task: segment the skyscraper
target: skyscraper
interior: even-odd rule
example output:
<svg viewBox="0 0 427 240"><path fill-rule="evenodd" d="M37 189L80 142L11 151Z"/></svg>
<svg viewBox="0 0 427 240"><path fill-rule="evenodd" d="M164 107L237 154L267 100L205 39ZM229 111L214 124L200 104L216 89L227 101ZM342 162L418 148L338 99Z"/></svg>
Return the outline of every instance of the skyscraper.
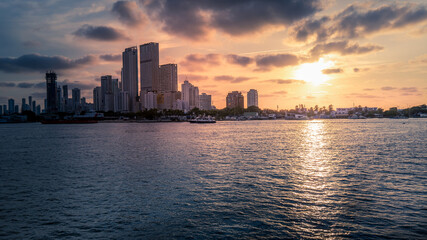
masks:
<svg viewBox="0 0 427 240"><path fill-rule="evenodd" d="M69 111L68 93L68 87L67 85L63 85L63 108L65 112Z"/></svg>
<svg viewBox="0 0 427 240"><path fill-rule="evenodd" d="M103 111L102 106L102 94L101 87L95 87L93 91L93 96L94 110L97 111Z"/></svg>
<svg viewBox="0 0 427 240"><path fill-rule="evenodd" d="M159 90L162 91L178 91L178 85L177 68L177 64L165 64L160 66L160 79Z"/></svg>
<svg viewBox="0 0 427 240"><path fill-rule="evenodd" d="M75 88L73 89L72 90L72 99L73 111L75 112L79 112L81 109L80 98L81 100L80 89L76 88Z"/></svg>
<svg viewBox="0 0 427 240"><path fill-rule="evenodd" d="M240 108L244 108L244 98L241 92L236 91L232 91L230 94L229 92L226 98L226 107L229 108L234 108L238 107Z"/></svg>
<svg viewBox="0 0 427 240"><path fill-rule="evenodd" d="M21 113L25 111L26 111L26 98L22 98L21 111Z"/></svg>
<svg viewBox="0 0 427 240"><path fill-rule="evenodd" d="M57 76L55 72L51 71L46 73L46 85L47 91L46 95L47 99L47 107L46 112L49 113L55 113L58 111L57 106L57 101L56 94L57 88L56 84Z"/></svg>
<svg viewBox="0 0 427 240"><path fill-rule="evenodd" d="M126 48L122 55L123 64L122 73L122 91L128 93L120 95L129 98L121 101L128 103L126 108L124 108L128 111L135 112L138 110L137 99L138 101L138 61L137 48L135 45L134 47Z"/></svg>
<svg viewBox="0 0 427 240"><path fill-rule="evenodd" d="M62 104L62 96L61 91L62 91L60 86L58 87L57 88L56 94L57 104L57 108L59 112L63 112L64 110ZM37 111L36 110L35 107L34 105L33 112Z"/></svg>
<svg viewBox="0 0 427 240"><path fill-rule="evenodd" d="M9 99L8 102L8 112L9 114L13 114L15 111L15 103L14 99Z"/></svg>
<svg viewBox="0 0 427 240"><path fill-rule="evenodd" d="M159 44L152 42L140 45L140 69L141 87L140 85L141 92L156 91L160 90L159 77Z"/></svg>
<svg viewBox="0 0 427 240"><path fill-rule="evenodd" d="M186 79L182 85L181 84L182 98L183 104L186 106L182 107L185 109L183 110L190 110L196 107L199 107L199 89L190 83L189 83Z"/></svg>
<svg viewBox="0 0 427 240"><path fill-rule="evenodd" d="M258 107L258 91L254 89L250 89L250 90L247 94L247 107L254 106Z"/></svg>

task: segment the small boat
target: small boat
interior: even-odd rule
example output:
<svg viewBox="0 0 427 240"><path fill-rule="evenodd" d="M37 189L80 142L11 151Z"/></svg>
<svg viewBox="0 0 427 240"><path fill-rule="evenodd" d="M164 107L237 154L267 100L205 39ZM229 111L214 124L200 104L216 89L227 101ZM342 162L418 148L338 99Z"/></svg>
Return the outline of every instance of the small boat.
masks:
<svg viewBox="0 0 427 240"><path fill-rule="evenodd" d="M194 119L188 121L191 123L216 123L215 119L209 116L207 117L198 117Z"/></svg>

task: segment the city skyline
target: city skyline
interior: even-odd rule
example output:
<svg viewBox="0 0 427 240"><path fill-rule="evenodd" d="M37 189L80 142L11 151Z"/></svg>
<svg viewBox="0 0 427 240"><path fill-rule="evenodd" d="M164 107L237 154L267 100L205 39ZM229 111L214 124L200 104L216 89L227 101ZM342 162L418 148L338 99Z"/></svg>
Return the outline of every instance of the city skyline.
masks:
<svg viewBox="0 0 427 240"><path fill-rule="evenodd" d="M357 105L387 108L397 106L401 108L425 103L427 87L426 77L426 30L427 11L424 1L389 2L353 1L327 2L323 1L308 1L301 4L301 13L293 3L265 3L263 7L254 0L252 5L274 17L259 17L249 6L239 14L227 15L230 11L237 14L240 4L219 6L199 3L187 8L193 19L189 18L182 22L181 7L171 11L168 0L161 6L155 6L145 1L95 1L88 3L78 1L68 2L6 2L3 5L1 29L10 29L3 32L0 43L9 47L0 49L0 104L6 104L9 98L19 99L23 96L32 96L40 102L44 93L43 73L49 69L58 72L58 85L68 85L70 89L77 87L82 90L81 95L92 103L93 88L100 85L100 77L107 75L121 79L122 53L124 49L144 43L157 42L161 44L159 66L170 63L176 64L179 71L177 85L182 84L186 78L212 97L213 104L218 108L225 108L225 98L230 91L237 90L246 96L248 89L257 89L259 93L259 107L264 108L279 108L287 109L301 103L309 105L327 105L331 103L338 107ZM245 15L254 15L252 25L245 22ZM42 14L52 8L56 9L56 15ZM292 17L274 12L296 12ZM124 11L119 12L115 6L122 3ZM211 12L209 19L202 14ZM184 6L189 2L183 1L178 4ZM35 10L29 13L26 9ZM142 69L137 69L139 75Z"/></svg>

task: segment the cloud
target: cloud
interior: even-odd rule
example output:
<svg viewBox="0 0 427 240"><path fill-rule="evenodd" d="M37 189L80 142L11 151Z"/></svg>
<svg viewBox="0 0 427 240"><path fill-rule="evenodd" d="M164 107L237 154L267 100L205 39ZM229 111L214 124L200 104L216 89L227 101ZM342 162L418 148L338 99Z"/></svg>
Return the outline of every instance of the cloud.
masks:
<svg viewBox="0 0 427 240"><path fill-rule="evenodd" d="M376 89L370 88L364 88L363 91L372 91Z"/></svg>
<svg viewBox="0 0 427 240"><path fill-rule="evenodd" d="M179 78L182 83L185 80L187 80L191 82L192 81L197 81L208 80L209 78L208 76L202 75L186 74L179 74Z"/></svg>
<svg viewBox="0 0 427 240"><path fill-rule="evenodd" d="M217 66L221 64L221 55L217 54L205 54L207 55L199 54L190 54L186 56L184 60L180 62L180 66L183 67L189 71L204 71L206 66Z"/></svg>
<svg viewBox="0 0 427 240"><path fill-rule="evenodd" d="M398 88L387 86L383 87L380 89L384 91L389 91L397 89Z"/></svg>
<svg viewBox="0 0 427 240"><path fill-rule="evenodd" d="M105 61L112 61L110 62L121 61L122 59L122 55L120 54L103 54L105 55L100 55L99 58Z"/></svg>
<svg viewBox="0 0 427 240"><path fill-rule="evenodd" d="M252 77L235 77L228 75L222 75L220 76L216 76L215 75L214 80L219 81L227 81L231 83L238 83L247 81L253 79Z"/></svg>
<svg viewBox="0 0 427 240"><path fill-rule="evenodd" d="M114 28L106 26L93 26L86 24L85 24L73 33L75 36L89 39L93 40L106 41L115 41L124 39L128 39L127 38L123 33L119 31Z"/></svg>
<svg viewBox="0 0 427 240"><path fill-rule="evenodd" d="M352 93L344 97L349 98L366 98L370 99L381 98L380 96L376 95L363 94L357 93Z"/></svg>
<svg viewBox="0 0 427 240"><path fill-rule="evenodd" d="M353 71L356 73L364 71L367 71L371 68L353 68Z"/></svg>
<svg viewBox="0 0 427 240"><path fill-rule="evenodd" d="M289 93L286 91L275 91L277 92L273 92L273 94L278 95L283 95Z"/></svg>
<svg viewBox="0 0 427 240"><path fill-rule="evenodd" d="M415 92L418 92L418 88L416 87L404 87L399 89L401 90L399 91L408 92L413 92L411 93Z"/></svg>
<svg viewBox="0 0 427 240"><path fill-rule="evenodd" d="M33 99L42 99L46 98L46 93L44 92L34 92L29 95L33 97Z"/></svg>
<svg viewBox="0 0 427 240"><path fill-rule="evenodd" d="M76 59L70 59L66 57L60 56L45 56L37 54L26 54L28 55L23 55L17 58L0 58L0 71L9 73L30 72L44 72L48 70L63 70L79 68L88 65L92 64L96 62L96 58L92 55L88 55L84 57Z"/></svg>
<svg viewBox="0 0 427 240"><path fill-rule="evenodd" d="M427 11L425 6L413 4L401 4L389 3L375 8L368 4L353 4L332 17L321 17L318 19L309 19L302 22L296 26L291 30L291 35L294 35L295 40L304 42L310 39L314 39L318 42L333 38L350 39L354 39L389 30L397 29L427 21Z"/></svg>
<svg viewBox="0 0 427 240"><path fill-rule="evenodd" d="M264 82L270 82L278 84L286 84L299 83L303 83L304 85L305 81L301 80L289 79L270 79L268 80L264 80Z"/></svg>
<svg viewBox="0 0 427 240"><path fill-rule="evenodd" d="M343 69L339 68L333 68L329 69L323 69L322 72L324 74L330 74L343 73Z"/></svg>
<svg viewBox="0 0 427 240"><path fill-rule="evenodd" d="M320 56L331 53L337 53L341 55L352 55L365 54L370 52L382 50L384 48L383 47L375 45L370 45L360 46L357 43L351 44L347 41L340 41L336 42L333 42L321 44L318 44L310 50L310 52L311 60L316 61Z"/></svg>
<svg viewBox="0 0 427 240"><path fill-rule="evenodd" d="M262 55L258 56L255 58L256 64L259 68L258 70L264 71L268 71L269 70L273 67L282 67L296 65L300 62L299 61L298 57L292 54L277 54L275 55Z"/></svg>
<svg viewBox="0 0 427 240"><path fill-rule="evenodd" d="M227 61L227 62L245 67L250 64L254 62L254 59L250 58L251 57L240 56L233 54L229 54L225 56Z"/></svg>
<svg viewBox="0 0 427 240"><path fill-rule="evenodd" d="M5 82L0 82L0 87L15 87L15 83Z"/></svg>
<svg viewBox="0 0 427 240"><path fill-rule="evenodd" d="M113 4L112 11L111 9L112 13L116 15L122 23L123 23L130 26L137 26L143 24L145 19L137 4L135 3L137 2L129 1L118 1Z"/></svg>
<svg viewBox="0 0 427 240"><path fill-rule="evenodd" d="M18 82L17 87L22 88L29 88L33 87L34 84L30 83L22 82L23 83L19 83Z"/></svg>
<svg viewBox="0 0 427 240"><path fill-rule="evenodd" d="M223 1L201 0L196 1L188 0L162 0L158 1L146 0L140 0L146 13L162 24L162 29L166 32L170 34L179 36L194 40L200 40L205 38L209 33L211 29L215 29L233 36L237 36L256 32L261 30L267 26L286 26L306 17L314 14L323 8L318 0L296 1L283 1L279 0L271 1L253 0L231 1Z"/></svg>

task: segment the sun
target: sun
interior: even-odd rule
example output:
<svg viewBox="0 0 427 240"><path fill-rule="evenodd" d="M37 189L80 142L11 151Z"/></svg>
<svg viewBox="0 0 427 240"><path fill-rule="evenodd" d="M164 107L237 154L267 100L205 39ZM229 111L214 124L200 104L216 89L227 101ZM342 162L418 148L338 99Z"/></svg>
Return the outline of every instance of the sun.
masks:
<svg viewBox="0 0 427 240"><path fill-rule="evenodd" d="M294 73L294 77L299 80L303 80L314 85L319 85L324 83L331 78L327 75L322 73L322 70L332 67L334 65L332 61L327 61L329 62L323 61L325 60L321 58L318 62L312 63L305 63L298 66Z"/></svg>

